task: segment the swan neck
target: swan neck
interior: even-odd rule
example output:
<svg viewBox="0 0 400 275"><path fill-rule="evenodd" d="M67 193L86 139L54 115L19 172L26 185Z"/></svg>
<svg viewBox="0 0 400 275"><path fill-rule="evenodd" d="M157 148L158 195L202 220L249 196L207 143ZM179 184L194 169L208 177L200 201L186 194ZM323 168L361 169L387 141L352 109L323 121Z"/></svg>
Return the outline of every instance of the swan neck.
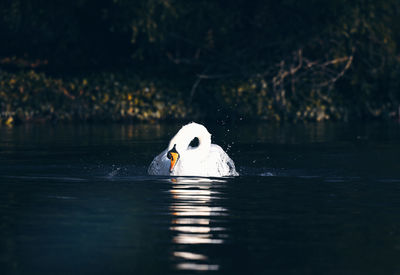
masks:
<svg viewBox="0 0 400 275"><path fill-rule="evenodd" d="M199 159L204 159L208 155L211 145L211 135L204 126L194 123L190 124L182 127L178 133L171 139L169 146L169 150L176 145L176 149L181 156L182 157L191 157ZM193 148L189 146L192 140L197 137L199 141L199 145Z"/></svg>

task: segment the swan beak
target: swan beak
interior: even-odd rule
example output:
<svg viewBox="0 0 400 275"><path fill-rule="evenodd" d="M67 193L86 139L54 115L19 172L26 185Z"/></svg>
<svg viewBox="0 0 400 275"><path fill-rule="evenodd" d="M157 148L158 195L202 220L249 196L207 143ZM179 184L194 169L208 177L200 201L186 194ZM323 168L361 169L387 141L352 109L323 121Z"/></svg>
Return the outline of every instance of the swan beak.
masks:
<svg viewBox="0 0 400 275"><path fill-rule="evenodd" d="M176 152L170 152L171 158L170 157L171 162L170 171L169 169L170 173L172 172L179 157L179 154Z"/></svg>

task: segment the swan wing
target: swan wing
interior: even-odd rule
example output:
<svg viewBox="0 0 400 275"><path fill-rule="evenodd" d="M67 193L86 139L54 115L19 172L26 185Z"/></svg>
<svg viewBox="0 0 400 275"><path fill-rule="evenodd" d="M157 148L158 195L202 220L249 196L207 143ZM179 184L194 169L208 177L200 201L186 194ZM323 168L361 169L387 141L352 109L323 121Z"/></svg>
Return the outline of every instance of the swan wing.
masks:
<svg viewBox="0 0 400 275"><path fill-rule="evenodd" d="M209 177L210 176L215 176L219 177L230 176L236 176L240 175L237 172L233 161L228 155L219 145L213 144L212 143L210 150L209 163L210 161L211 167L209 164L208 169L210 173Z"/></svg>

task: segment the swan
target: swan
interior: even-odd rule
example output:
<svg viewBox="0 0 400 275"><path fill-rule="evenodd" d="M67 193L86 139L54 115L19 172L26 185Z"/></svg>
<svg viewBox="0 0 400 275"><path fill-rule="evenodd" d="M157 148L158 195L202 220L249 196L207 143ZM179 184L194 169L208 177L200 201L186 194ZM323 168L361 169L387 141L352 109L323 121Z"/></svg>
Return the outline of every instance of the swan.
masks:
<svg viewBox="0 0 400 275"><path fill-rule="evenodd" d="M192 122L181 128L169 143L169 147L155 157L148 168L148 174L153 175L189 176L214 177L236 176L240 175L236 171L235 166L233 161L221 147L215 144L211 144L211 135L203 125ZM196 138L198 139L198 146L193 147L189 144Z"/></svg>

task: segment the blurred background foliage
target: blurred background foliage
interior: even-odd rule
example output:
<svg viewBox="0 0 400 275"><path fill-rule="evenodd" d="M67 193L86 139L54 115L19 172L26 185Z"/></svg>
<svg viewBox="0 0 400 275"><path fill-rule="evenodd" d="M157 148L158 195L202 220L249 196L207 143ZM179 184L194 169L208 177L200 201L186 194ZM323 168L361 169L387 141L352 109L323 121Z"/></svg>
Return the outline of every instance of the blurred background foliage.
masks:
<svg viewBox="0 0 400 275"><path fill-rule="evenodd" d="M400 111L400 2L396 0L358 0L350 1L342 0L320 1L314 0L254 1L237 0L227 1L117 0L36 1L6 0L0 2L0 119L7 124L22 121L102 121L196 119L244 119L290 121L313 120L398 119Z"/></svg>

